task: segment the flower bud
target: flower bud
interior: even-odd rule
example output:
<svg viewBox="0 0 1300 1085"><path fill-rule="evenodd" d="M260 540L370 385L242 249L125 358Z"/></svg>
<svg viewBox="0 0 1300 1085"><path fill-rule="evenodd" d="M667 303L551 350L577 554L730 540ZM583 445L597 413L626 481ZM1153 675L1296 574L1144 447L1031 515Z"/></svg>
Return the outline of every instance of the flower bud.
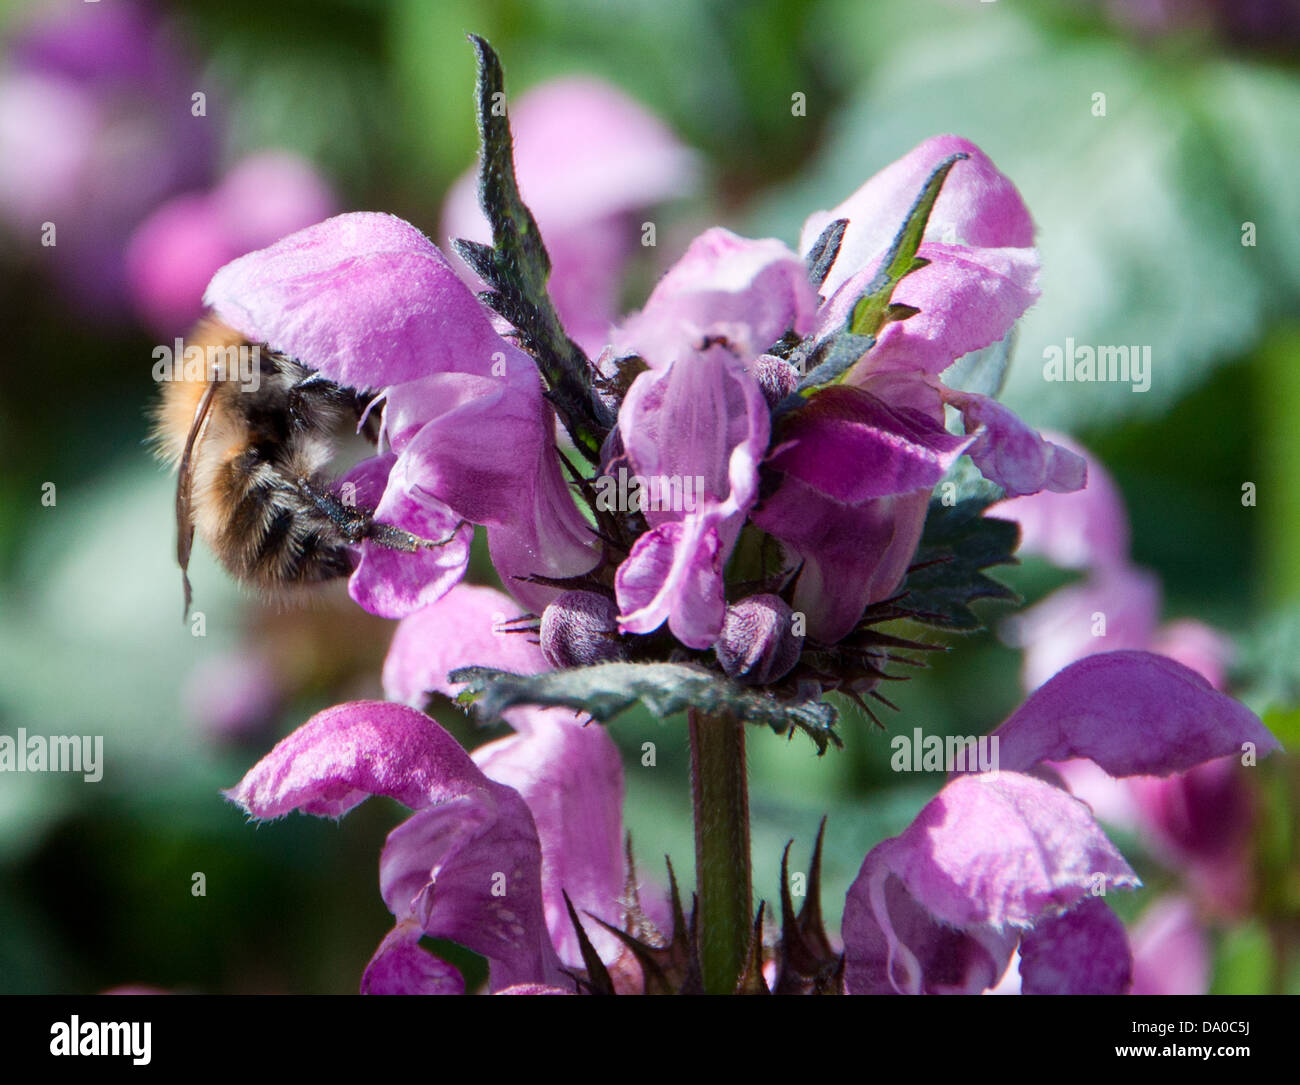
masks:
<svg viewBox="0 0 1300 1085"><path fill-rule="evenodd" d="M725 673L746 685L763 685L781 678L795 666L801 653L801 638L793 633L791 608L775 594L763 594L749 597L727 608L720 637L715 646L715 653Z"/></svg>
<svg viewBox="0 0 1300 1085"><path fill-rule="evenodd" d="M771 355L764 354L756 358L750 367L750 372L758 384L769 406L774 407L796 390L800 377L798 370L789 362Z"/></svg>
<svg viewBox="0 0 1300 1085"><path fill-rule="evenodd" d="M540 641L543 654L552 667L560 669L620 660L626 655L624 649L617 639L617 606L607 597L590 591L572 590L557 597L543 612L540 629Z"/></svg>

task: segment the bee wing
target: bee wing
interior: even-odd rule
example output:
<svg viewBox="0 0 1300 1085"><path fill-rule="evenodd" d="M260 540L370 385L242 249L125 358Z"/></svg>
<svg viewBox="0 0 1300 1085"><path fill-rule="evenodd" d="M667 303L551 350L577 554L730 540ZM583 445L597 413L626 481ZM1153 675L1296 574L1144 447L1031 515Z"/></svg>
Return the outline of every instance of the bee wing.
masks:
<svg viewBox="0 0 1300 1085"><path fill-rule="evenodd" d="M192 517L192 496L193 486L192 463L193 453L201 438L209 417L217 384L213 381L209 383L195 411L194 417L179 464L176 500L177 532L177 557L182 573L184 590L185 618L188 619L192 598L191 585L188 576L188 568L195 529Z"/></svg>

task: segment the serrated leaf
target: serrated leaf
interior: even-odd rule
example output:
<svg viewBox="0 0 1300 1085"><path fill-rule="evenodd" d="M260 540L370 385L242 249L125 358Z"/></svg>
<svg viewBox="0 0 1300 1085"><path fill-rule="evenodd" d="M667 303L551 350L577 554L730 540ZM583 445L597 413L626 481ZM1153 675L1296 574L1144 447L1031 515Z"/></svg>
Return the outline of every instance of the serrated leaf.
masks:
<svg viewBox="0 0 1300 1085"><path fill-rule="evenodd" d="M524 676L488 667L464 667L449 674L450 681L468 686L457 699L463 704L476 703L484 714L495 719L505 710L518 705L561 706L584 712L605 723L639 702L662 718L694 707L710 714L726 712L749 723L763 724L782 734L793 728L805 731L823 754L830 743L841 744L833 729L837 715L833 705L820 701L787 702L758 691L739 686L718 674L687 663L609 663Z"/></svg>
<svg viewBox="0 0 1300 1085"><path fill-rule="evenodd" d="M458 240L454 247L493 289L480 298L509 321L520 334L523 345L531 352L548 387L548 396L577 447L591 462L598 462L601 443L614 422L611 411L593 391L594 369L580 347L567 336L546 288L551 262L535 219L520 195L514 168L512 135L505 105L504 76L498 56L484 39L474 34L468 35L478 54L479 71L476 92L477 114L482 147L479 174L479 202L492 228L492 247Z"/></svg>
<svg viewBox="0 0 1300 1085"><path fill-rule="evenodd" d="M1016 600L1016 594L1005 585L983 574L982 570L999 565L1016 563L1015 553L1021 537L1018 523L983 516L985 508L1002 495L1000 489L987 481L962 475L948 481L953 488L945 492L953 504L944 504L945 482L935 492L942 495L931 502L921 541L902 589L906 593L901 604L920 622L942 628L966 631L977 631L983 624L968 604L980 598Z"/></svg>

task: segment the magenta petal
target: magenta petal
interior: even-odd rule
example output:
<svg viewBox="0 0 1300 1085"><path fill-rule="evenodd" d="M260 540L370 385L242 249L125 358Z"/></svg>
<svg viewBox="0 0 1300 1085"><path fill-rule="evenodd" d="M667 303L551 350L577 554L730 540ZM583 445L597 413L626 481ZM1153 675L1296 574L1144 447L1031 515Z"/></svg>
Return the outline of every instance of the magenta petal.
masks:
<svg viewBox="0 0 1300 1085"><path fill-rule="evenodd" d="M721 547L717 530L706 525L702 517L692 515L683 521L665 523L641 536L617 571L615 581L616 596L621 612L618 625L625 632L642 634L654 631L667 620L675 637L690 648L705 649L714 643L721 632L725 610Z"/></svg>
<svg viewBox="0 0 1300 1085"><path fill-rule="evenodd" d="M382 617L401 618L441 597L462 579L468 564L473 531L454 511L410 482L406 463L386 454L362 462L340 480L340 486L353 483L357 506L374 506L376 520L440 545L419 548L416 552L399 551L366 539L359 547L360 559L349 580L349 594L364 610ZM382 496L375 500L375 489L382 482Z"/></svg>
<svg viewBox="0 0 1300 1085"><path fill-rule="evenodd" d="M1086 463L1081 456L1043 439L1006 407L985 396L943 389L944 400L961 411L969 432L979 426L979 431L968 453L985 477L1003 487L1008 498L1042 491L1068 492L1082 489L1086 483Z"/></svg>
<svg viewBox="0 0 1300 1085"><path fill-rule="evenodd" d="M889 936L865 901L850 896L844 914L843 937L846 948L845 989L848 994L944 993L977 994L996 985L1006 971L1020 936L1018 931L1010 928L1000 934L987 927L966 931L940 923L912 898L897 876L885 880L881 914L888 914Z"/></svg>
<svg viewBox="0 0 1300 1085"><path fill-rule="evenodd" d="M964 776L949 782L892 844L888 866L937 919L956 927L976 923L1023 928L1033 925L1047 910L1067 906L1081 899L1104 876L1110 888L1137 886L1136 875L1100 829L1085 804L1033 777L1006 771Z"/></svg>
<svg viewBox="0 0 1300 1085"><path fill-rule="evenodd" d="M559 709L521 709L532 716L516 735L490 743L474 751L474 760L488 777L517 791L526 801L535 821L542 851L541 883L545 920L560 960L572 967L584 966L579 945L562 894L568 894L601 958L611 961L622 944L586 917L589 912L616 926L622 922L625 873L622 824L623 772L619 751L604 727L592 722L584 726L575 714Z"/></svg>
<svg viewBox="0 0 1300 1085"><path fill-rule="evenodd" d="M860 366L863 375L891 371L920 371L936 377L964 354L1000 341L1038 297L1036 282L1039 263L1034 249L971 249L928 243L920 248L918 255L931 263L902 279L891 300L921 310L913 316L886 324ZM819 338L838 332L873 279L879 259L844 282L818 313L817 334Z"/></svg>
<svg viewBox="0 0 1300 1085"><path fill-rule="evenodd" d="M519 578L534 575L562 578L586 573L599 559L593 537L565 485L554 445L555 421L534 374L527 382L450 372L390 389L386 410L391 414L390 437L400 454L393 473L406 472L400 483L391 481L386 495L418 495L421 500L436 499L464 520L487 526L493 559L507 589L525 605L539 611L558 590L529 584Z"/></svg>
<svg viewBox="0 0 1300 1085"><path fill-rule="evenodd" d="M1101 897L1090 897L1062 914L1048 917L1023 936L1020 947L1020 971L1023 994L1119 995L1127 991L1133 979L1133 959L1123 925Z"/></svg>
<svg viewBox="0 0 1300 1085"><path fill-rule="evenodd" d="M793 609L806 615L808 635L819 641L831 644L848 634L861 617L868 604L888 597L901 581L913 557L923 529L929 497L927 491L872 500L854 506L840 503L794 477L786 476L778 490L750 515L754 523L792 549L803 562L795 588Z"/></svg>
<svg viewBox="0 0 1300 1085"><path fill-rule="evenodd" d="M882 978L897 989L914 993L933 988L938 979L926 971L927 963L961 959L963 983L975 975L989 987L999 978L1015 942L1007 935L1032 927L1045 917L1084 899L1099 882L1111 889L1139 885L1136 875L1097 825L1087 806L1048 783L1017 773L995 772L960 777L947 784L900 836L885 841L869 853L847 896L843 929L846 958L846 985L852 991L878 989ZM935 939L955 940L952 930L975 937L986 950L989 963L977 968L978 956L965 950L956 957L935 951ZM919 907L929 918L929 927L912 910Z"/></svg>
<svg viewBox="0 0 1300 1085"><path fill-rule="evenodd" d="M894 408L862 389L840 384L817 393L807 405L789 415L779 432L779 446L767 462L836 500L853 506L869 499L932 489L970 441L953 435L923 413L909 408Z"/></svg>
<svg viewBox="0 0 1300 1085"><path fill-rule="evenodd" d="M770 413L757 381L722 350L715 348L699 353L691 352L663 369L641 373L632 384L619 410L619 430L628 463L651 484L673 479L688 480L702 479L703 496L719 503L726 502L728 515L746 510L756 495L758 462L767 447L770 431ZM681 517L684 510L648 511L651 525Z"/></svg>
<svg viewBox="0 0 1300 1085"><path fill-rule="evenodd" d="M766 351L791 326L801 335L811 329L817 305L817 294L809 282L803 261L778 240L748 240L716 226L697 237L674 267L659 282L642 310L628 319L614 338L620 352L640 354L652 368L664 367L687 354L699 351L706 339L721 338L743 363Z"/></svg>
<svg viewBox="0 0 1300 1085"><path fill-rule="evenodd" d="M419 810L390 833L380 860L380 888L386 904L397 920L414 919L426 935L451 940L489 958L492 990L522 982L557 982L561 977L543 915L540 884L541 850L533 820L523 799L510 788L491 782L472 766L480 786Z"/></svg>
<svg viewBox="0 0 1300 1085"><path fill-rule="evenodd" d="M553 449L546 445L533 465L531 503L524 505L522 493L513 518L504 524L487 526L488 547L493 565L506 588L518 603L539 616L551 601L563 591L560 587L531 582L525 578L538 576L560 579L579 576L591 570L600 560L593 533L577 509Z"/></svg>
<svg viewBox="0 0 1300 1085"><path fill-rule="evenodd" d="M361 993L372 995L459 995L464 993L464 981L457 969L432 955L418 944L423 933L418 924L409 919L401 922L387 935L365 969L361 984Z"/></svg>
<svg viewBox="0 0 1300 1085"><path fill-rule="evenodd" d="M414 809L475 793L489 784L458 743L431 718L413 709L385 702L359 701L332 706L313 716L263 757L226 796L258 819L278 818L294 810L319 816L340 817L370 796L388 796Z"/></svg>
<svg viewBox="0 0 1300 1085"><path fill-rule="evenodd" d="M954 164L927 223L926 239L983 248L1026 247L1033 245L1034 223L1014 186L973 142L949 134L930 138L872 177L837 208L812 214L804 224L799 251L805 255L828 224L841 217L849 220L838 257L822 289L827 295L885 251L900 227L927 178L944 159L958 152L971 156Z"/></svg>
<svg viewBox="0 0 1300 1085"><path fill-rule="evenodd" d="M1241 753L1243 744L1251 743L1260 757L1281 747L1253 712L1238 702L1214 690L1204 678L1175 661L1148 652L1118 651L1090 656L1067 667L1029 697L1021 707L993 733L999 738L1000 767L1025 772L1044 760L1063 761L1078 757L1090 758L1112 776L1149 775L1168 776L1212 759Z"/></svg>
<svg viewBox="0 0 1300 1085"><path fill-rule="evenodd" d="M440 251L412 225L391 215L367 212L340 215L295 233L269 247L240 257L215 273L204 298L221 319L251 339L296 358L346 387L375 389L446 371L488 374L503 343L477 299L462 282Z"/></svg>
<svg viewBox="0 0 1300 1085"><path fill-rule="evenodd" d="M1047 491L1002 501L990 507L989 514L999 518L1016 520L1021 526L1021 553L1042 555L1058 566L1078 569L1127 563L1129 555L1129 525L1122 495L1106 469L1082 448L1063 435L1044 431L1044 436L1054 444L1083 457L1086 465L1086 486L1081 490L1065 493Z"/></svg>
<svg viewBox="0 0 1300 1085"><path fill-rule="evenodd" d="M602 726L583 726L576 714L564 710L524 707L508 710L504 717L521 733L477 748L472 759L490 779L516 789L531 809L541 844L543 908L553 942L565 963L580 967L583 963L561 893L566 890L581 914L590 911L613 923L620 921L624 872L621 818L624 776L617 748ZM549 669L531 633L503 631L501 624L517 616L519 608L507 595L490 588L460 584L441 600L403 620L396 632L384 665L385 695L412 703L423 701L430 690L452 695L458 690L446 678L450 671L470 664L490 665L521 674L534 674ZM588 933L603 956L611 957L617 946L611 936L595 928Z"/></svg>
<svg viewBox="0 0 1300 1085"><path fill-rule="evenodd" d="M438 601L404 618L396 629L383 666L383 688L388 699L419 707L433 691L452 696L459 690L446 679L450 671L469 665L493 666L518 674L535 674L549 669L532 633L507 631L502 624L520 616L520 607L506 594L488 587L460 584Z"/></svg>

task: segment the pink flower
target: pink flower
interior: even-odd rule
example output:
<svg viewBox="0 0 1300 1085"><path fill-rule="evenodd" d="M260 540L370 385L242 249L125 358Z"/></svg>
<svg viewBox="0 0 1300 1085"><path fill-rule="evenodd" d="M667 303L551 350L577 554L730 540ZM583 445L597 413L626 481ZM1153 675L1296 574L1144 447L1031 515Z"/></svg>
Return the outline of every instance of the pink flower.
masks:
<svg viewBox="0 0 1300 1085"><path fill-rule="evenodd" d="M306 161L289 152L267 151L244 159L211 191L186 194L163 204L136 229L126 249L126 271L137 310L148 327L163 336L183 333L202 314L204 289L217 269L245 253L266 246L295 231L324 219L336 211L336 200L329 186Z"/></svg>

